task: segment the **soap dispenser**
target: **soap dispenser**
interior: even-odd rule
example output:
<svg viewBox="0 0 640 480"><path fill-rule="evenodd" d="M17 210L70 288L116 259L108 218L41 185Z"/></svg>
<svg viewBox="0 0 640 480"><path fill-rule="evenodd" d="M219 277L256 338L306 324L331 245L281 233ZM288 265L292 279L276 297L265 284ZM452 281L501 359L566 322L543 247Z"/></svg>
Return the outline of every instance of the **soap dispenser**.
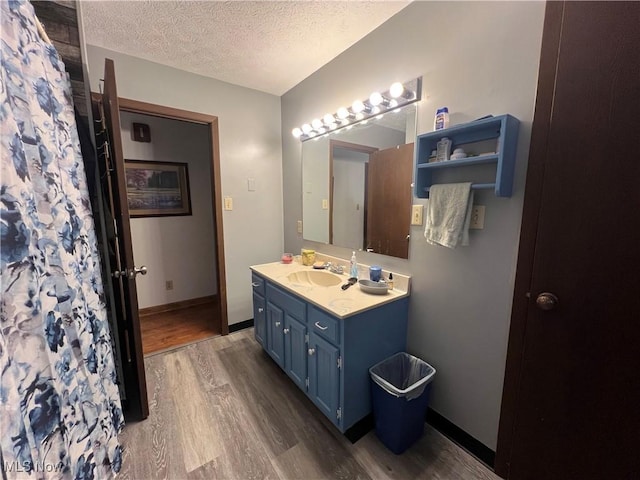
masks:
<svg viewBox="0 0 640 480"><path fill-rule="evenodd" d="M350 277L352 278L356 278L358 277L358 273L356 256L356 252L354 251L353 250L350 262Z"/></svg>

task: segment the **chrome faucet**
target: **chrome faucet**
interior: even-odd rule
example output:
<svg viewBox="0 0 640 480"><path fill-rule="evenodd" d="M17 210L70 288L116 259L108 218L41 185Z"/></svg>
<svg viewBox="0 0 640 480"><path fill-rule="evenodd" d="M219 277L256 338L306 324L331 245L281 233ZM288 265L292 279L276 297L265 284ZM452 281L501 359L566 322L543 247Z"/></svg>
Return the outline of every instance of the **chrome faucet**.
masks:
<svg viewBox="0 0 640 480"><path fill-rule="evenodd" d="M344 272L344 267L341 265L335 264L331 264L331 262L329 262L328 261L327 266L330 272L338 274L343 274Z"/></svg>

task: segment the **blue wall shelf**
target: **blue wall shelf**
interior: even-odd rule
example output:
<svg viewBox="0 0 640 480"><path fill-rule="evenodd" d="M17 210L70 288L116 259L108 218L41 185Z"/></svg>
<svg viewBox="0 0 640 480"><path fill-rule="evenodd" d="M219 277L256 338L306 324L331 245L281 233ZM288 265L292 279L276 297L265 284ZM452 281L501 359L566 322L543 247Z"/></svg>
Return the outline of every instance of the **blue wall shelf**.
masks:
<svg viewBox="0 0 640 480"><path fill-rule="evenodd" d="M494 189L496 196L510 197L512 193L516 154L519 123L518 119L508 114L475 121L424 134L418 136L416 142L416 156L415 193L417 198L428 198L431 185L439 182L434 181L434 174L443 169L457 168L475 165L495 165L496 174L495 183L472 183L472 189ZM436 145L444 136L452 140L452 151L456 148L464 148L467 153L476 155L461 159L430 163L428 161L432 150L436 150Z"/></svg>

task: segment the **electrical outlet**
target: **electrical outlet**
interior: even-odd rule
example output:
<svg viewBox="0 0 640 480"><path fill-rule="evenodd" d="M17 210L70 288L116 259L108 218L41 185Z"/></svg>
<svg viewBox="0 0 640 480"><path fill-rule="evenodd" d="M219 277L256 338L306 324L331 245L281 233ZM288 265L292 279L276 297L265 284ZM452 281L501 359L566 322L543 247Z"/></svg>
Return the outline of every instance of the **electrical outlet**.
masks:
<svg viewBox="0 0 640 480"><path fill-rule="evenodd" d="M419 226L423 224L423 205L412 205L411 225L418 226Z"/></svg>
<svg viewBox="0 0 640 480"><path fill-rule="evenodd" d="M166 290L173 290L173 282L172 280L168 280L165 282Z"/></svg>
<svg viewBox="0 0 640 480"><path fill-rule="evenodd" d="M472 208L470 225L469 226L470 229L483 229L484 227L485 210L485 206L479 205L474 205Z"/></svg>
<svg viewBox="0 0 640 480"><path fill-rule="evenodd" d="M303 232L303 224L302 220L298 220L297 223L297 233L302 234Z"/></svg>
<svg viewBox="0 0 640 480"><path fill-rule="evenodd" d="M322 209L326 210L327 209L329 208L328 201L328 199L322 199Z"/></svg>
<svg viewBox="0 0 640 480"><path fill-rule="evenodd" d="M232 197L228 196L224 197L224 210L230 211L233 210L233 202Z"/></svg>

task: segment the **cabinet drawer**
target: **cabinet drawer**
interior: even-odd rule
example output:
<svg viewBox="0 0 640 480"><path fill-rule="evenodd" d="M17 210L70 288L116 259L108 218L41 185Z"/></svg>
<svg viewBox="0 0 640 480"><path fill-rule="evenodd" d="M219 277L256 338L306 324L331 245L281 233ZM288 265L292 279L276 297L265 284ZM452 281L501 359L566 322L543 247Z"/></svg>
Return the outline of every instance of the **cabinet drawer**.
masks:
<svg viewBox="0 0 640 480"><path fill-rule="evenodd" d="M253 291L263 296L265 295L265 282L263 278L259 276L254 273L252 273L252 283Z"/></svg>
<svg viewBox="0 0 640 480"><path fill-rule="evenodd" d="M274 286L268 283L266 287L267 297L268 301L278 306L294 317L303 322L306 320L306 306L305 302L298 300L293 296Z"/></svg>
<svg viewBox="0 0 640 480"><path fill-rule="evenodd" d="M310 307L309 312L309 330L325 338L334 344L339 344L340 338L339 320L319 310L314 307Z"/></svg>

